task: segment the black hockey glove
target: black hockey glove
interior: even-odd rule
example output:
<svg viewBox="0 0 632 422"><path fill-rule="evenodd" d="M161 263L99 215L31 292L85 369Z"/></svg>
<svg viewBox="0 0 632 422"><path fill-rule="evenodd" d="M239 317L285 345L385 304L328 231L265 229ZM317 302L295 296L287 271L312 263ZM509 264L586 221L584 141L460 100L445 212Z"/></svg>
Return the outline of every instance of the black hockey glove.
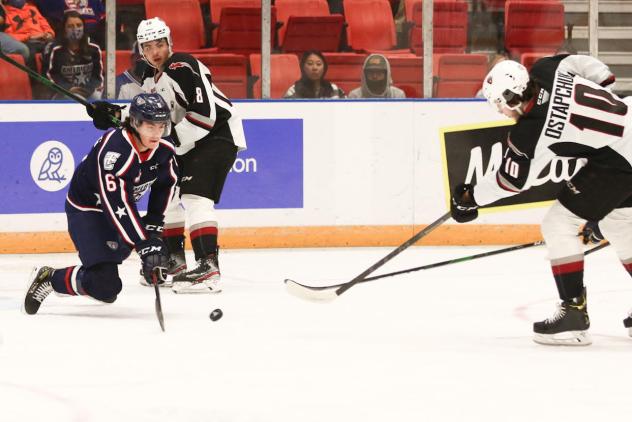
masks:
<svg viewBox="0 0 632 422"><path fill-rule="evenodd" d="M473 198L473 191L474 187L470 184L460 184L455 187L451 202L451 215L454 220L460 223L470 222L478 217L478 206Z"/></svg>
<svg viewBox="0 0 632 422"><path fill-rule="evenodd" d="M150 238L162 238L163 230L163 221L158 221L154 218L153 220L151 217L146 216L142 218L143 225L146 231Z"/></svg>
<svg viewBox="0 0 632 422"><path fill-rule="evenodd" d="M597 244L601 243L604 239L604 237L600 230L598 225L598 221L587 221L583 227L578 235L582 237L582 241L584 245L591 244Z"/></svg>
<svg viewBox="0 0 632 422"><path fill-rule="evenodd" d="M167 249L162 240L158 238L151 238L137 243L135 247L142 261L142 266L144 277L150 285L153 284L152 274L157 273L160 279L165 280L169 259Z"/></svg>
<svg viewBox="0 0 632 422"><path fill-rule="evenodd" d="M93 124L97 129L104 130L111 128L116 128L117 126L112 120L112 116L120 120L121 113L120 111L123 107L103 101L96 101L86 106L86 111L93 120Z"/></svg>

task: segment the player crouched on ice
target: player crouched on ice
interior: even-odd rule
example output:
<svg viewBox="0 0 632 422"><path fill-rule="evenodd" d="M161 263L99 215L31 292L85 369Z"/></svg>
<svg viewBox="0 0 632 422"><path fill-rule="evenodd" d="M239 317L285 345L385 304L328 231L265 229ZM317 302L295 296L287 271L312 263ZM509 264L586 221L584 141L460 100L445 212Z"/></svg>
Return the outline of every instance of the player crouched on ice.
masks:
<svg viewBox="0 0 632 422"><path fill-rule="evenodd" d="M485 78L483 88L484 96L500 113L517 120L508 137L503 162L498 170L477 181L477 185L459 184L453 192L451 212L457 222L473 221L478 215L477 208L530 189L530 181L537 177L543 166L556 156L586 159L586 164L563 188L542 222L541 228L547 247L552 270L561 302L554 316L533 324L536 343L558 345L589 345L592 341L587 331L590 325L583 276L584 260L582 240L576 235L585 221L598 222L601 233L595 238L607 238L615 248L624 267L632 276L632 146L632 99L621 99L608 89L614 82L614 77L605 64L589 56L560 55L544 58L535 63L530 73L519 63L507 60L496 65ZM632 318L624 320L624 327L632 327Z"/></svg>
<svg viewBox="0 0 632 422"><path fill-rule="evenodd" d="M144 273L151 283L152 274L162 279L168 263L168 256L161 235L165 211L174 193L177 179L174 147L162 138L170 133L170 108L160 95L142 93L132 99L129 116L125 121L122 128L107 132L101 137L75 171L71 181L65 205L69 234L79 254L81 265L57 269L41 267L32 280L24 300L24 310L28 315L37 313L43 300L53 291L66 295L85 295L106 303L114 303L123 286L118 273L118 265L130 255L132 248L136 249L142 261ZM135 204L146 191L150 191L147 215L141 219Z"/></svg>

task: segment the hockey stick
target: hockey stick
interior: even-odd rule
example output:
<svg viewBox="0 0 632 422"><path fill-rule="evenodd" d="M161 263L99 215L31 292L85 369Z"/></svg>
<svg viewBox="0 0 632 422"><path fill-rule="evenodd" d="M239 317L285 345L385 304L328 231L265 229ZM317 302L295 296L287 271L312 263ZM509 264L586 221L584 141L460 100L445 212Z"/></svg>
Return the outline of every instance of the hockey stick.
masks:
<svg viewBox="0 0 632 422"><path fill-rule="evenodd" d="M450 218L451 214L448 212L427 226L387 255L348 282L340 285L333 289L315 289L287 279L285 281L288 292L293 295L304 299L316 301L330 301L336 298L358 283L362 281L370 274L424 237Z"/></svg>
<svg viewBox="0 0 632 422"><path fill-rule="evenodd" d="M384 274L359 280L358 283L363 283L401 274L422 270L429 269L491 256L535 246L543 245L545 241L538 241L530 243L523 244L497 250L439 262L409 269ZM340 284L325 286L312 286L304 285L290 279L285 280L288 291L292 294L305 299L314 300L327 300L325 296L331 296L335 290L345 284ZM585 256L589 255L602 249L609 246L609 242L605 242L585 252Z"/></svg>
<svg viewBox="0 0 632 422"><path fill-rule="evenodd" d="M476 254L454 259L447 260L425 265L403 270L392 272L366 278L358 282L363 283L389 277L417 271L435 268L443 266L482 258L537 246L543 245L545 241L536 241L529 243L523 244L492 251ZM343 285L342 283L328 286L312 286L300 285L303 287L312 290L317 290L336 289ZM288 284L292 283L297 284L301 284L289 279L284 280Z"/></svg>
<svg viewBox="0 0 632 422"><path fill-rule="evenodd" d="M75 94L57 84L18 62L13 59L0 50L0 59L5 61L30 75L34 79L51 89L74 100L79 103L85 106L89 106L93 107L95 106L82 97ZM110 115L110 121L117 126L121 126L120 120L115 117Z"/></svg>
<svg viewBox="0 0 632 422"><path fill-rule="evenodd" d="M164 316L162 310L160 294L158 284L158 277L162 277L162 273L161 269L155 269L157 270L152 272L152 279L155 291L156 298L155 299L155 307L156 315L162 331L165 332Z"/></svg>

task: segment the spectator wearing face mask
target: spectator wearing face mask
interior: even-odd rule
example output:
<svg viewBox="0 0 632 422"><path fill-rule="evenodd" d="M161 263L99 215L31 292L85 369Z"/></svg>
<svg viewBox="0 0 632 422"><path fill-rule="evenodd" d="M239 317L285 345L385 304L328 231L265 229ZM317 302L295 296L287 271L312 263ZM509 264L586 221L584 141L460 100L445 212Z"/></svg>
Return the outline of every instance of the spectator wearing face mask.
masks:
<svg viewBox="0 0 632 422"><path fill-rule="evenodd" d="M52 81L76 94L88 99L97 99L101 97L103 81L103 67L101 57L101 51L98 45L89 42L85 29L84 20L77 11L67 11L62 22L62 33L57 44L53 46L47 57L45 69L46 76Z"/></svg>
<svg viewBox="0 0 632 422"><path fill-rule="evenodd" d="M12 36L3 32L7 26L6 17L6 12L3 5L0 0L0 50L5 54L17 54L21 55L24 59L25 63L29 62L30 55L29 48L23 43L19 41Z"/></svg>
<svg viewBox="0 0 632 422"><path fill-rule="evenodd" d="M130 67L121 74L116 76L116 99L130 100L135 96L143 92L142 87L142 76L146 68L146 63L142 58L139 51L137 42L135 42L133 46L132 53L130 57Z"/></svg>
<svg viewBox="0 0 632 422"><path fill-rule="evenodd" d="M361 86L355 89L350 92L348 98L406 98L404 91L392 85L391 71L389 62L382 54L371 54L365 60L361 77Z"/></svg>
<svg viewBox="0 0 632 422"><path fill-rule="evenodd" d="M48 20L51 25L59 32L61 31L65 13L71 10L77 11L81 15L84 20L84 30L88 35L92 41L103 47L105 38L105 10L104 1L100 0L35 0L35 3L41 12Z"/></svg>
<svg viewBox="0 0 632 422"><path fill-rule="evenodd" d="M28 3L24 0L5 0L5 4L4 9L6 14L5 18L5 33L27 46L29 50L29 55L27 63L31 69L35 67L34 57L36 53L41 53L47 45L53 40L55 33L45 18L40 13L36 6Z"/></svg>

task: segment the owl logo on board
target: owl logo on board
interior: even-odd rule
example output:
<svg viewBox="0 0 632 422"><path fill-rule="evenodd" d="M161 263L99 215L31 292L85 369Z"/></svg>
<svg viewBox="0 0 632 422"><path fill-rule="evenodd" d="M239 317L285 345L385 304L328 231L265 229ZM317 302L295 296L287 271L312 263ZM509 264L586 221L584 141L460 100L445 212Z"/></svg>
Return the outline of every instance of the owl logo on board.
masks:
<svg viewBox="0 0 632 422"><path fill-rule="evenodd" d="M34 181L41 189L48 191L57 191L63 189L70 182L74 169L74 158L69 148L64 144L58 141L51 140L43 143L38 146L33 153L31 158L30 167L31 174Z"/></svg>

